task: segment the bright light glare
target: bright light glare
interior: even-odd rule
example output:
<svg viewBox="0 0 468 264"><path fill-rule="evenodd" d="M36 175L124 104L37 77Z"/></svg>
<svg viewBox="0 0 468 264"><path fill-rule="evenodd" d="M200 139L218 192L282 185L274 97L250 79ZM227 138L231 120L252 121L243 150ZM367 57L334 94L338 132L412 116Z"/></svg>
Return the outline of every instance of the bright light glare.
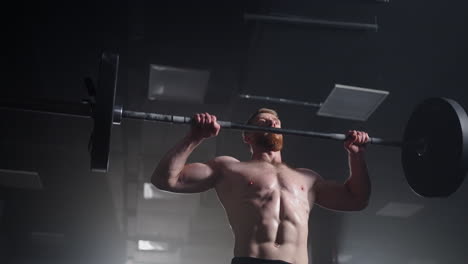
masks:
<svg viewBox="0 0 468 264"><path fill-rule="evenodd" d="M144 183L143 193L144 199L151 199L153 198L153 194L152 185L149 183Z"/></svg>
<svg viewBox="0 0 468 264"><path fill-rule="evenodd" d="M143 188L143 197L145 200L158 199L178 199L183 194L176 193L172 193L160 190L156 188L153 184L145 182Z"/></svg>
<svg viewBox="0 0 468 264"><path fill-rule="evenodd" d="M138 249L144 251L168 251L169 247L169 244L164 242L159 242L143 240L139 240L138 243Z"/></svg>

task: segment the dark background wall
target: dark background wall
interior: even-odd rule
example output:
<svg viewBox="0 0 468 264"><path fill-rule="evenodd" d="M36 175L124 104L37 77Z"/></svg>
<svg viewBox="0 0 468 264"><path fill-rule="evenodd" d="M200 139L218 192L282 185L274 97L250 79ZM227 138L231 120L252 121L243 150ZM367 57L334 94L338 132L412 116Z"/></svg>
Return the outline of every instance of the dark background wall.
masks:
<svg viewBox="0 0 468 264"><path fill-rule="evenodd" d="M312 111L299 107L265 104L280 111L284 125L292 128L342 132L351 128L364 130L379 137L400 138L409 115L416 104L427 97L444 96L452 98L468 108L467 76L468 62L467 4L460 1L392 1L388 3L361 0L349 1L149 1L53 1L7 3L3 10L2 98L44 98L76 102L87 96L82 77L97 78L99 54L105 49L121 55L118 91L119 99L130 109L189 115L199 111L216 112L220 118L241 121L261 104L236 100L233 96L239 92L321 102L327 96L335 82L390 91L389 97L366 123L316 117ZM131 121L114 130L111 171L107 176L88 172L89 159L86 148L92 123L86 120L3 111L0 144L0 168L39 171L44 188L40 191L1 186L0 263L126 263L128 245L127 215L135 215L127 201L126 186L130 183L141 183L148 176L156 161L182 133L166 125L153 129ZM317 209L312 213L310 247L314 263L335 263L340 251L354 256L348 263L465 263L467 258L463 245L467 243L466 183L454 196L444 200L426 200L413 194L405 182L397 150L375 148L368 157L374 185L372 202L366 211L350 215ZM211 75L204 105L172 102L151 102L147 99L148 73L150 63L211 70ZM283 157L290 165L314 168L327 178L341 180L347 176L346 158L339 142L326 142L288 137ZM361 32L288 25L245 23L243 12L278 13L333 20L374 23L377 16L378 32ZM218 137L209 155L232 155L244 160L249 158L245 146L241 145L238 134L227 133ZM383 218L375 215L377 211L391 201L422 204L423 211L409 219ZM123 208L116 206L113 180L121 180ZM63 233L63 237L34 238L34 232ZM152 263L164 263L154 256Z"/></svg>

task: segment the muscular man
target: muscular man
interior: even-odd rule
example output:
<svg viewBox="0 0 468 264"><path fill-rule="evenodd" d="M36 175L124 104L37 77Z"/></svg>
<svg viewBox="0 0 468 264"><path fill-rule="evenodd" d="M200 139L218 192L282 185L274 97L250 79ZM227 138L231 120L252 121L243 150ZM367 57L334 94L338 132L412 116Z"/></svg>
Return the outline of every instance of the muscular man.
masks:
<svg viewBox="0 0 468 264"><path fill-rule="evenodd" d="M349 131L344 146L348 152L350 171L350 175L344 183L339 183L325 180L318 174L310 169L290 167L282 161L281 152L283 141L282 135L260 132L243 132L244 142L250 145L252 156L250 161L240 161L230 156L219 156L205 163L196 163L186 164L187 159L194 149L205 139L216 136L220 129L215 116L207 113L194 115L194 123L189 133L165 155L159 163L152 176L152 184L163 190L180 193L190 193L201 192L214 188L225 210L235 237L234 257L231 264L280 264L308 264L307 242L309 213L314 204L334 210L350 211L363 209L367 206L370 194L370 182L364 157L364 146L369 137L365 132ZM253 114L247 123L254 125L281 128L281 123L275 110L262 108Z"/></svg>

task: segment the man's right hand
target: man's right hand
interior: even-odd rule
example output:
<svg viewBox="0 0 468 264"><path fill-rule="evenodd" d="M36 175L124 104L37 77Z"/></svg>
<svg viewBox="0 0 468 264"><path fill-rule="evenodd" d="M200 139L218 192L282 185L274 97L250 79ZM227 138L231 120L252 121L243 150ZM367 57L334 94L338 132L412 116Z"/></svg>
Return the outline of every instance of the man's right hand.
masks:
<svg viewBox="0 0 468 264"><path fill-rule="evenodd" d="M217 136L221 128L217 120L216 116L205 113L198 113L193 116L192 121L191 129L189 135L192 139L200 140L212 137Z"/></svg>

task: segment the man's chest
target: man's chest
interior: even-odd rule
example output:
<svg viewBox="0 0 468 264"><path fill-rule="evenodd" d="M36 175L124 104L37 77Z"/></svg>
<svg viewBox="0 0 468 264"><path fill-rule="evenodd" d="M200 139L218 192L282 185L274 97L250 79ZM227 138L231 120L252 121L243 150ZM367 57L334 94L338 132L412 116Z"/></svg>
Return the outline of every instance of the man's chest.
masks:
<svg viewBox="0 0 468 264"><path fill-rule="evenodd" d="M306 193L309 191L311 184L311 180L299 172L283 164L277 165L273 165L266 163L240 163L227 167L223 173L224 186L238 193L248 193L259 194L267 192L276 191L299 194L300 193Z"/></svg>
<svg viewBox="0 0 468 264"><path fill-rule="evenodd" d="M222 181L217 188L218 196L225 207L228 211L233 208L255 208L263 215L275 216L284 218L299 217L307 217L314 200L314 195L312 191L312 180L305 175L285 165L275 166L267 164L241 164L228 168L224 173ZM302 211L305 214L297 214ZM282 216L279 212L283 212Z"/></svg>

